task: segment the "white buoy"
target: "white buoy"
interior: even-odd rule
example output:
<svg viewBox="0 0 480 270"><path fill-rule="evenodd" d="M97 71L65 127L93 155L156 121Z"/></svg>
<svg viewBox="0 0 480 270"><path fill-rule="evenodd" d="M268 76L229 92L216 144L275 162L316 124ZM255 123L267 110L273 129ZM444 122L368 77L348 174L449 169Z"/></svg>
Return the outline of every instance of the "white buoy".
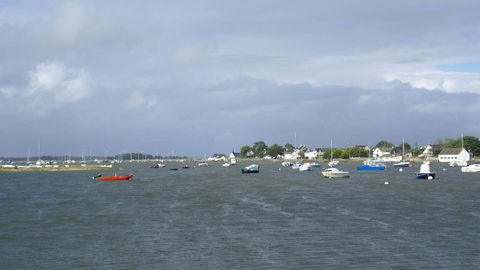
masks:
<svg viewBox="0 0 480 270"><path fill-rule="evenodd" d="M443 167L443 171L446 171L445 167L444 169Z"/></svg>
<svg viewBox="0 0 480 270"><path fill-rule="evenodd" d="M401 168L400 167L399 172L403 172L403 169Z"/></svg>
<svg viewBox="0 0 480 270"><path fill-rule="evenodd" d="M433 178L433 176L428 176L428 180L432 180Z"/></svg>
<svg viewBox="0 0 480 270"><path fill-rule="evenodd" d="M385 181L384 184L387 185L390 183L387 181Z"/></svg>

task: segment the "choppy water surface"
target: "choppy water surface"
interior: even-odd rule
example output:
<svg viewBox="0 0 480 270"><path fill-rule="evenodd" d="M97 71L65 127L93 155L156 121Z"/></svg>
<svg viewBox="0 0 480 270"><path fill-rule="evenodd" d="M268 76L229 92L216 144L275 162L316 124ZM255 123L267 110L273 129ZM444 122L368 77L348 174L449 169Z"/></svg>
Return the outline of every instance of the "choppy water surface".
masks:
<svg viewBox="0 0 480 270"><path fill-rule="evenodd" d="M62 172L0 173L0 269L54 269L88 268L97 269L203 269L207 268L292 269L480 269L480 174L461 173L459 169L433 163L438 179L431 181L414 179L414 173L419 167L407 168L401 173L395 167L383 172L356 171L355 164L342 164L342 168L352 171L349 179L323 179L319 168L303 173L287 168L281 168L280 163L262 163L260 175L241 175L240 168L246 164L224 168L219 164L201 167L171 171L167 168L149 169L149 165L124 163L119 174L135 173L131 181L101 182L90 179L98 172Z"/></svg>

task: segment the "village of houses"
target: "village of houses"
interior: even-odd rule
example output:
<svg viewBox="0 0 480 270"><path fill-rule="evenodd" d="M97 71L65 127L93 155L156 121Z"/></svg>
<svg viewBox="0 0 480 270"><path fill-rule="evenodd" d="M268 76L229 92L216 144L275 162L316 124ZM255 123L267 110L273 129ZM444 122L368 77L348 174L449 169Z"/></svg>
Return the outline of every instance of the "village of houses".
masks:
<svg viewBox="0 0 480 270"><path fill-rule="evenodd" d="M442 145L430 144L419 148L421 149L420 154L415 157L410 151L406 151L402 146L394 147L371 147L367 145L355 145L354 147L363 149L370 153L373 159L385 162L398 162L404 160L415 160L419 161L427 159L433 161L449 163L451 165L457 165L464 166L472 159L472 155L465 148L448 148L442 149ZM285 151L280 155L273 157L269 155L265 152L263 159L268 160L297 160L301 159L310 160L315 160L328 159L323 155L331 148L311 148L307 145L301 145L293 149L293 151ZM240 158L240 153L232 151L229 156L216 156L208 158L209 161L224 161L227 159L236 159ZM356 161L365 159L365 157L358 157L352 156L346 160ZM247 153L246 158L254 158L254 154L252 150ZM441 150L438 155L435 155L436 150Z"/></svg>

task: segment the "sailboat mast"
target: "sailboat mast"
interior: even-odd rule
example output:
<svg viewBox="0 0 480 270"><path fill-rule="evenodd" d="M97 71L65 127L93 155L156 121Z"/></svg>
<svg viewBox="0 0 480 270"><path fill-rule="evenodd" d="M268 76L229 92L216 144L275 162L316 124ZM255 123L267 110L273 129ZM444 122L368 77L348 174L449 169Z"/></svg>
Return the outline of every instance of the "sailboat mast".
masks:
<svg viewBox="0 0 480 270"><path fill-rule="evenodd" d="M331 162L333 159L333 141L331 138L331 147L330 149L331 153Z"/></svg>
<svg viewBox="0 0 480 270"><path fill-rule="evenodd" d="M294 148L296 148L296 140L297 142L296 130L294 133Z"/></svg>
<svg viewBox="0 0 480 270"><path fill-rule="evenodd" d="M406 155L405 154L405 146L404 137L402 137L402 156Z"/></svg>

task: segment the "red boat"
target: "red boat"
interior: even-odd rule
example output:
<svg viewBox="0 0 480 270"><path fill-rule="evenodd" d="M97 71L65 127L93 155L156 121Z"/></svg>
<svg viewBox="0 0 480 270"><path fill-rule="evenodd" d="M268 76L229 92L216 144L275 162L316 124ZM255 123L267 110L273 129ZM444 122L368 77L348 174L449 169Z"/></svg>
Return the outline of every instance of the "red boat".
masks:
<svg viewBox="0 0 480 270"><path fill-rule="evenodd" d="M134 174L128 174L130 175L118 176L107 176L103 177L100 175L96 177L100 181L118 180L127 180L134 176L132 175Z"/></svg>

